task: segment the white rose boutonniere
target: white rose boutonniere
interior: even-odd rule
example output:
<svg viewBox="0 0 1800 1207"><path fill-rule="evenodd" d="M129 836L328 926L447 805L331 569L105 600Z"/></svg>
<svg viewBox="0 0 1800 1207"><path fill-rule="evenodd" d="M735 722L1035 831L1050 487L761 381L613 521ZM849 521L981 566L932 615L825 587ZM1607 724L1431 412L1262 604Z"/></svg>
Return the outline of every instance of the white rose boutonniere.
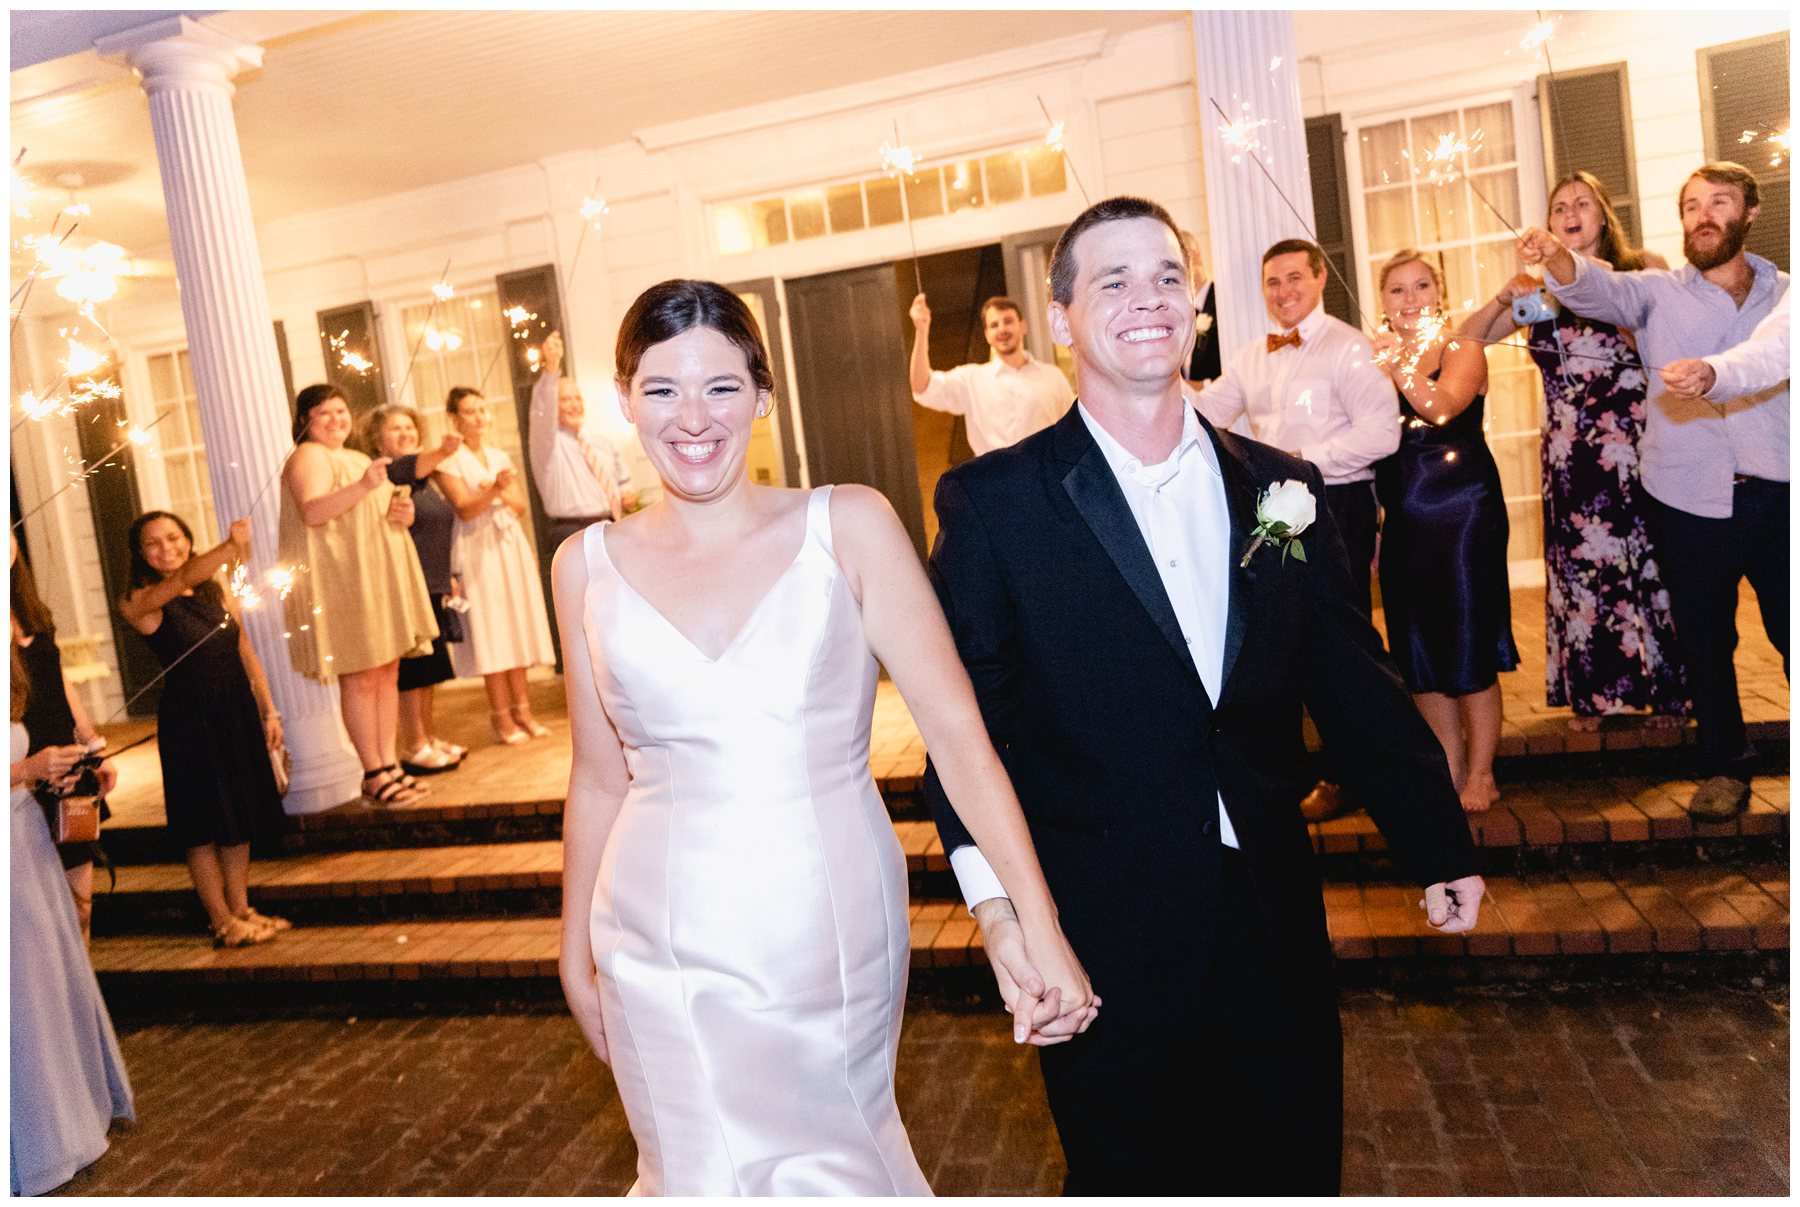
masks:
<svg viewBox="0 0 1800 1207"><path fill-rule="evenodd" d="M1280 547L1284 559L1291 552L1301 563L1306 561L1304 549L1298 538L1316 519L1316 501L1303 481L1289 479L1271 486L1262 493L1257 502L1255 516L1257 523L1252 531L1253 539L1240 561L1240 568L1247 566L1254 553L1266 543Z"/></svg>
<svg viewBox="0 0 1800 1207"><path fill-rule="evenodd" d="M1205 336L1211 329L1214 322L1213 316L1203 313L1197 313L1195 320L1195 330L1196 336Z"/></svg>

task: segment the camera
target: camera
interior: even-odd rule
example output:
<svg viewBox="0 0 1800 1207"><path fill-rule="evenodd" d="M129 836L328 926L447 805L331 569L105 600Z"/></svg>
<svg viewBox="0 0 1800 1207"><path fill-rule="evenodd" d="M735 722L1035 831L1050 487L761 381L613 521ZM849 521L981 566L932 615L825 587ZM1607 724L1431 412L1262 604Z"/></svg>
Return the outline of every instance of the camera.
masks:
<svg viewBox="0 0 1800 1207"><path fill-rule="evenodd" d="M1513 320L1520 326L1529 326L1541 322L1554 320L1557 312L1555 308L1546 298L1543 289L1539 288L1513 299L1511 309Z"/></svg>

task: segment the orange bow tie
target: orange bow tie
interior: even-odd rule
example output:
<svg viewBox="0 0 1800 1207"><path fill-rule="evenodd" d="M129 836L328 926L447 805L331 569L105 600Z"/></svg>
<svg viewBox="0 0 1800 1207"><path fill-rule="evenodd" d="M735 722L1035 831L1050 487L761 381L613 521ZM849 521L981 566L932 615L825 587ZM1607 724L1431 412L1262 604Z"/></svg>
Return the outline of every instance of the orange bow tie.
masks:
<svg viewBox="0 0 1800 1207"><path fill-rule="evenodd" d="M1278 336L1273 334L1267 335L1267 352L1271 354L1286 346L1300 347L1303 342L1297 328L1287 334Z"/></svg>

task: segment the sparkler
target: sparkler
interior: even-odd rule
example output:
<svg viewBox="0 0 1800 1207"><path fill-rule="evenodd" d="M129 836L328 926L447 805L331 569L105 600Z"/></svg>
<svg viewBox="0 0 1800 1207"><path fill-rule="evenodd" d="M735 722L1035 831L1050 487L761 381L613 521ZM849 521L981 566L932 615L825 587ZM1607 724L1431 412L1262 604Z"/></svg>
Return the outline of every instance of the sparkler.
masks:
<svg viewBox="0 0 1800 1207"><path fill-rule="evenodd" d="M1320 241L1310 222L1304 217L1260 158L1253 148L1246 147L1245 152L1293 215L1304 232L1308 234L1316 246ZM1340 279L1366 329L1373 330L1376 325L1369 320L1356 292L1351 275L1346 274ZM1208 101L1225 125L1221 127L1221 132L1231 125L1232 120L1215 98L1209 96Z"/></svg>
<svg viewBox="0 0 1800 1207"><path fill-rule="evenodd" d="M601 177L597 175L592 187L584 197L584 201L579 210L583 223L568 270L567 279L573 281L575 273L588 231L590 227L596 231L600 230L599 218L609 212L609 208L604 199L599 199L595 196L600 190Z"/></svg>
<svg viewBox="0 0 1800 1207"><path fill-rule="evenodd" d="M428 309L423 328L413 347L404 375L395 392L403 397L405 388L409 381L421 349L424 344L426 333L431 330L431 324L439 301L447 300L453 291L447 281L451 260L447 258L444 267L440 273L438 282L433 288L433 300Z"/></svg>
<svg viewBox="0 0 1800 1207"><path fill-rule="evenodd" d="M537 312L528 311L523 305L515 304L502 311L502 315L507 319L512 339L519 340L527 338L530 333L528 325L538 318ZM507 345L503 343L490 359L476 387L478 391L484 391L488 379L504 352ZM537 362L536 349L528 350L527 358L535 368Z"/></svg>
<svg viewBox="0 0 1800 1207"><path fill-rule="evenodd" d="M915 273L915 293L923 293L922 277L907 193L907 184L919 163L919 156L908 146L901 143L896 118L893 122L894 137L892 143L884 141L879 149L885 174L897 180Z"/></svg>
<svg viewBox="0 0 1800 1207"><path fill-rule="evenodd" d="M339 366L351 369L364 377L374 366L372 361L347 347L348 328L336 335L328 338L330 350L339 354Z"/></svg>
<svg viewBox="0 0 1800 1207"><path fill-rule="evenodd" d="M1427 179L1438 181L1438 164L1445 165L1445 175L1440 184L1447 184L1455 179L1456 156L1465 156L1461 177L1473 195L1484 204L1515 238L1519 238L1519 231L1500 209L1476 186L1467 165L1467 158L1481 148L1483 136L1481 129L1477 129L1468 140L1451 133L1439 134L1437 146L1424 153L1424 158L1429 167Z"/></svg>
<svg viewBox="0 0 1800 1207"><path fill-rule="evenodd" d="M1063 153L1064 163L1082 196L1084 205L1091 205L1091 201L1072 159L1068 154L1064 145L1064 122L1060 120L1053 120L1040 94L1036 99L1046 121L1051 123L1045 139L1046 145Z"/></svg>
<svg viewBox="0 0 1800 1207"><path fill-rule="evenodd" d="M157 426L173 411L172 407L161 412L148 424L141 426L131 426L125 438L113 446L108 452L91 464L83 464L79 472L72 476L71 480L53 492L13 523L12 528L16 530L60 495L75 485L86 480L119 453L129 447L146 445L149 439L149 430Z"/></svg>

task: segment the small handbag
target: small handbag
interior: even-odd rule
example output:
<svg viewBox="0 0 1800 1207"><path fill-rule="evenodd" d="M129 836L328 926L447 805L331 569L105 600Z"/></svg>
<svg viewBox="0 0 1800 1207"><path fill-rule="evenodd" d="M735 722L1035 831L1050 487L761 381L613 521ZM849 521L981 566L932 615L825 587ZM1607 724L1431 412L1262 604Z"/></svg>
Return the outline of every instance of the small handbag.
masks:
<svg viewBox="0 0 1800 1207"><path fill-rule="evenodd" d="M292 760L283 738L268 748L273 776L279 795L285 796L289 790Z"/></svg>
<svg viewBox="0 0 1800 1207"><path fill-rule="evenodd" d="M59 844L97 842L99 838L101 812L99 798L92 796L64 796L57 800L54 820L52 826L52 839Z"/></svg>
<svg viewBox="0 0 1800 1207"><path fill-rule="evenodd" d="M459 643L467 640L467 635L463 612L469 605L459 597L453 596L444 596L442 602L440 631L442 638L448 643Z"/></svg>

